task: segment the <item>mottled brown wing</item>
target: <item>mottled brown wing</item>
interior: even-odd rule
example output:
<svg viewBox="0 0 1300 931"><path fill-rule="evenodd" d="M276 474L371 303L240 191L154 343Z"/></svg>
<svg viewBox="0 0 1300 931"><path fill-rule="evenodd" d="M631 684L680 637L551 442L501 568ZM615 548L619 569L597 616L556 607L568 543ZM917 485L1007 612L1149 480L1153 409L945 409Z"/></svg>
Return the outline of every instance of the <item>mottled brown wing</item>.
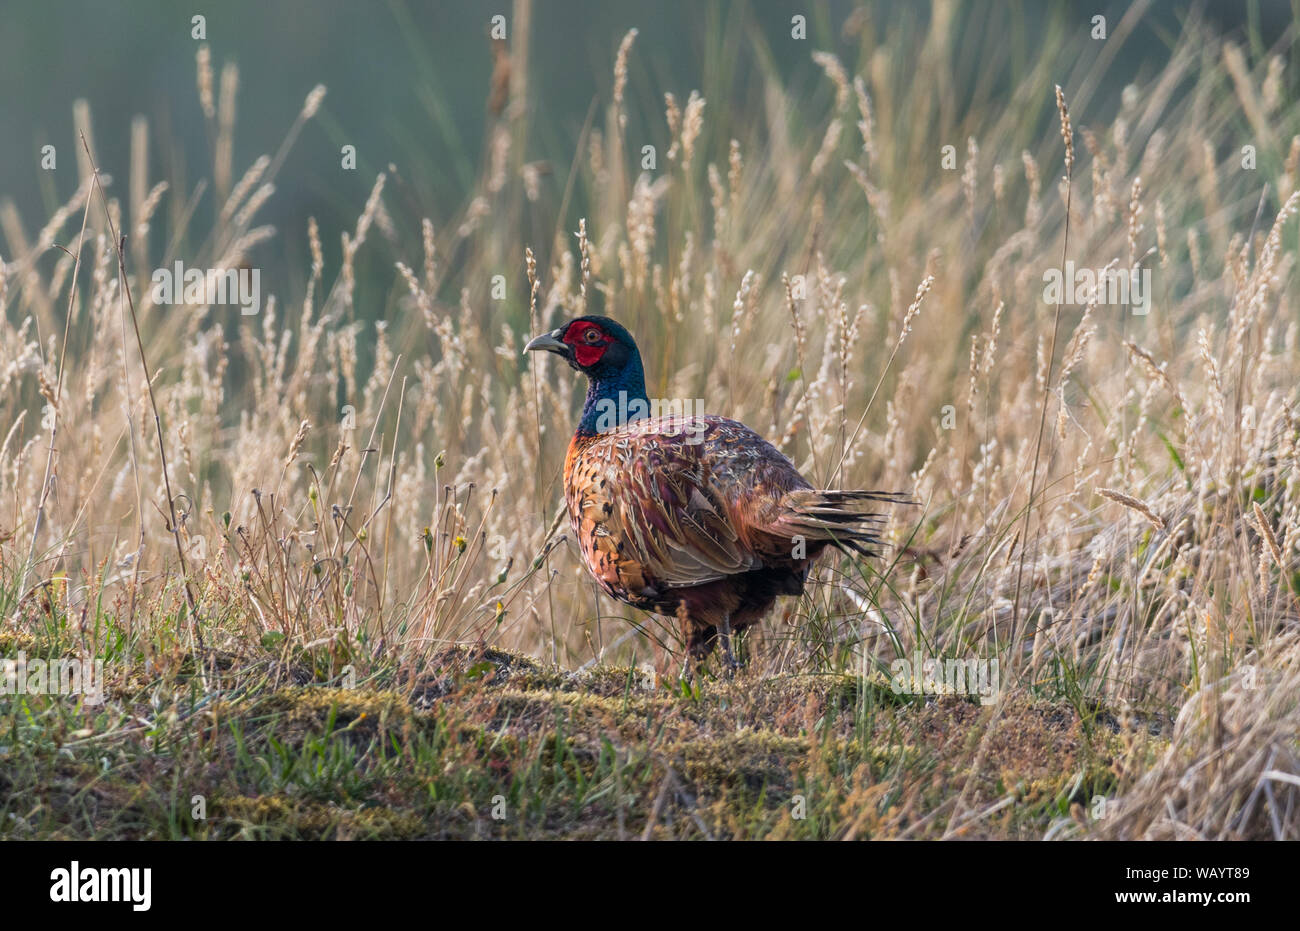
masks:
<svg viewBox="0 0 1300 931"><path fill-rule="evenodd" d="M571 518L588 567L613 593L630 600L655 597L665 589L697 585L764 566L762 554L755 549L753 528L745 525L750 515L757 517L789 488L806 484L779 453L741 423L711 417L686 420L667 418L637 421L621 430L574 442L566 484ZM773 481L773 466L788 470ZM765 466L773 453L779 461Z"/></svg>

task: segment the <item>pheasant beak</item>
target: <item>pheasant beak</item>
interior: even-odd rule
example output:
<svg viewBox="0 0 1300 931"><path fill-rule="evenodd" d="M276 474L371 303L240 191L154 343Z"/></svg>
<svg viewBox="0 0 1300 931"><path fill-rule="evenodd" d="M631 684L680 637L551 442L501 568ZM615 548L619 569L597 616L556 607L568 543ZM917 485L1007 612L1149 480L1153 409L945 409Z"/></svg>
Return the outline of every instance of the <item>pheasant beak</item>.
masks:
<svg viewBox="0 0 1300 931"><path fill-rule="evenodd" d="M525 353L537 350L543 350L556 353L565 357L569 356L569 346L562 341L563 328L533 338L525 347Z"/></svg>

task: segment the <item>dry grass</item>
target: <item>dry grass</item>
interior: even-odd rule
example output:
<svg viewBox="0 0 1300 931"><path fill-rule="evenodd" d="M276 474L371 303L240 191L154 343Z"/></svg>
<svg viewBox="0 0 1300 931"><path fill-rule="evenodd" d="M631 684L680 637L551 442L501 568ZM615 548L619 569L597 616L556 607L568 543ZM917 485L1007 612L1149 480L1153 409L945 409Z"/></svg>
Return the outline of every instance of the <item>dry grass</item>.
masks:
<svg viewBox="0 0 1300 931"><path fill-rule="evenodd" d="M768 435L815 483L911 491L922 506L892 515L884 565L826 564L811 594L770 619L755 638L750 676L850 672L913 655L1001 657L1007 707L1033 697L1177 720L1170 745L1153 762L1145 745L1121 771L1105 819L1061 819L1051 836L1300 838L1300 618L1296 251L1300 135L1292 75L1279 76L1292 34L1261 50L1229 45L1190 20L1164 68L1110 100L1099 89L1140 3L1100 50L1050 31L1025 72L990 44L984 80L969 85L951 51L970 24L938 2L928 27L903 24L885 38L864 14L842 24L837 43L857 56L816 53L825 80L811 94L786 87L761 53L747 94L713 71L705 88L637 94L644 43L610 37L617 64L601 91L606 107L572 144L573 164L544 175L529 157L530 83L514 79L485 149L480 182L454 213L408 217L381 175L342 243L322 243L312 222L305 284L285 294L286 270L263 272L264 310L240 319L236 307L151 306L149 276L154 268L252 265L271 237L305 235L257 225L287 150L323 102L314 90L281 147L232 172L237 71L198 54L199 100L212 128L212 180L182 191L150 176L140 119L127 193L106 180L107 210L95 200L88 113L74 108L89 145L77 191L33 236L10 205L1 207L0 524L4 624L13 634L56 629L89 653L121 657L109 669L120 685L147 669L180 668L199 635L210 655L328 645L363 679L388 666L423 667L453 643L490 642L568 667L652 657L666 671L672 632L598 596L556 523L562 457L582 389L565 366L519 360L527 335L602 306L639 336L652 396L696 398ZM1104 304L1055 308L1043 300L1043 275L1066 255L1079 267L1152 270L1150 314ZM357 306L357 261L364 252L395 269L385 306ZM940 804L953 826L977 815L975 799L960 791ZM187 610L176 545L188 559L198 618ZM161 421L172 501L166 493L150 391ZM129 237L120 278L109 222ZM123 286L129 284L144 340L137 348ZM212 229L194 229L195 201L211 206ZM658 169L639 172L643 144L657 146ZM966 161L945 171L940 148L950 144ZM1242 170L1240 145L1256 146L1257 170ZM222 670L205 662L208 689L222 689ZM130 243L185 244L150 255ZM526 31L508 53L526 63Z"/></svg>

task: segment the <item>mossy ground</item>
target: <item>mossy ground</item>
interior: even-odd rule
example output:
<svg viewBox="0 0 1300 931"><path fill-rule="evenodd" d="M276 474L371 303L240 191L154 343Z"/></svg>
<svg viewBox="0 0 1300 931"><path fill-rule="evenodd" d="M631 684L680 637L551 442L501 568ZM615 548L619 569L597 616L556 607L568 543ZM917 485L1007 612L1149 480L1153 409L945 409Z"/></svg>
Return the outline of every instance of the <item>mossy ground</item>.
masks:
<svg viewBox="0 0 1300 931"><path fill-rule="evenodd" d="M676 678L651 680L638 668L597 668L585 673L565 672L501 650L461 649L442 655L421 675L388 674L351 688L315 675L303 658L224 661L220 698L203 699L190 662L165 675L130 676L97 708L45 696L0 696L0 838L390 839L661 838L1038 838L1050 832L1087 833L1093 798L1112 793L1134 758L1151 757L1165 744L1155 727L1122 723L1111 714L1014 694L989 707L956 698L899 698L887 687L840 674L762 678L744 671L732 682L704 675L688 690ZM21 646L40 654L42 645L28 637Z"/></svg>

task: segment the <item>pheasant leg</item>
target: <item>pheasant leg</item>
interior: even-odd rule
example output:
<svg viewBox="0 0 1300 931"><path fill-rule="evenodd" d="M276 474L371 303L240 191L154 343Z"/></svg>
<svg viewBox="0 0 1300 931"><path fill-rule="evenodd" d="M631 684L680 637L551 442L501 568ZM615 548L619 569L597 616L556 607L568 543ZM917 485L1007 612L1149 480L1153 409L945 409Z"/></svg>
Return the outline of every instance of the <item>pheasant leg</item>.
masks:
<svg viewBox="0 0 1300 931"><path fill-rule="evenodd" d="M721 641L727 666L727 678L733 678L738 665L732 651L730 616L725 614L719 628L719 637Z"/></svg>

